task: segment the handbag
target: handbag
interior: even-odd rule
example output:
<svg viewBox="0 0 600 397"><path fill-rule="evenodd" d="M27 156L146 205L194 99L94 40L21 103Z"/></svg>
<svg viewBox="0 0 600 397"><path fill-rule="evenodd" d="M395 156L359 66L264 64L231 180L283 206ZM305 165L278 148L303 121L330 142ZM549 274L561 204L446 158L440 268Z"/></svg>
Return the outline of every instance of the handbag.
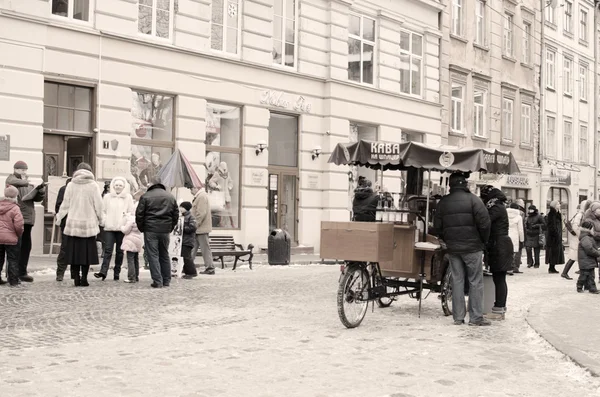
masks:
<svg viewBox="0 0 600 397"><path fill-rule="evenodd" d="M573 235L577 235L576 234L573 229L572 224L572 222L577 215L577 214L570 219L571 220L564 221L565 227L568 232Z"/></svg>

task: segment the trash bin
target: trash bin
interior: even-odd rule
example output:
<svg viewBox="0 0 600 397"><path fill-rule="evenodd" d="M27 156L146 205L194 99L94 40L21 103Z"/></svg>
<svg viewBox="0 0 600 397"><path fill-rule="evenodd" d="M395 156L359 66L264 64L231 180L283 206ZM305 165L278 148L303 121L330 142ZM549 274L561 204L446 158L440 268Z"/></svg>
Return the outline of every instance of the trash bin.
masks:
<svg viewBox="0 0 600 397"><path fill-rule="evenodd" d="M495 299L495 286L491 274L484 273L483 281L484 285L484 291L483 314L490 314L494 305Z"/></svg>
<svg viewBox="0 0 600 397"><path fill-rule="evenodd" d="M268 238L268 249L267 253L268 257L268 263L271 265L287 265L290 263L291 253L291 236L285 231L281 229L273 229Z"/></svg>

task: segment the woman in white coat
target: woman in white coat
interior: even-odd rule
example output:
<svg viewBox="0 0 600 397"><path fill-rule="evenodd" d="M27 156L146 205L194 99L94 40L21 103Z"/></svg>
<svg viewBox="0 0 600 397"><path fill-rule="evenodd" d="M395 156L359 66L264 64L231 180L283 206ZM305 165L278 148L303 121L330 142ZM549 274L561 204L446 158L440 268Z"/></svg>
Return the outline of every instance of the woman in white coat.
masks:
<svg viewBox="0 0 600 397"><path fill-rule="evenodd" d="M569 248L568 261L565 266L561 276L562 277L568 280L573 280L568 274L571 268L578 259L579 233L580 226L584 219L585 212L587 211L590 206L592 202L591 200L584 200L579 204L577 213L570 222L571 222L572 231L570 231L571 236L569 236Z"/></svg>
<svg viewBox="0 0 600 397"><path fill-rule="evenodd" d="M525 238L523 224L523 220L519 206L513 202L507 210L509 225L509 237L511 238L513 246L513 271L507 273L522 273L519 269L521 251L520 247L523 243Z"/></svg>
<svg viewBox="0 0 600 397"><path fill-rule="evenodd" d="M126 222L125 214L133 213L134 209L133 199L130 193L129 184L124 177L114 177L111 182L109 193L103 197L103 214L104 236L105 247L104 250L103 261L100 272L94 274L95 277L104 280L107 276L108 271L113 252L116 244L116 250L114 272L114 280L119 280L121 267L124 259L124 254L121 248L123 241L124 234L121 230Z"/></svg>

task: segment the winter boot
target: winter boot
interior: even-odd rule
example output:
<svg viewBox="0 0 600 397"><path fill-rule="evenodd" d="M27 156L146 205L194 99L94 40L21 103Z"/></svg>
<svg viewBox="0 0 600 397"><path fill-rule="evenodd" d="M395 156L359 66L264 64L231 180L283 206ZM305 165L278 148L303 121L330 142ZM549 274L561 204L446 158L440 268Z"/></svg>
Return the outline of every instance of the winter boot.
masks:
<svg viewBox="0 0 600 397"><path fill-rule="evenodd" d="M577 286L577 292L579 293L583 293L584 291L584 286L583 282L577 281L576 288Z"/></svg>
<svg viewBox="0 0 600 397"><path fill-rule="evenodd" d="M504 320L505 318L505 308L501 307L496 307L494 306L491 313L485 317L489 320Z"/></svg>
<svg viewBox="0 0 600 397"><path fill-rule="evenodd" d="M548 273L553 274L557 274L560 273L556 270L555 265L549 265L549 268Z"/></svg>
<svg viewBox="0 0 600 397"><path fill-rule="evenodd" d="M561 275L561 277L566 279L568 280L572 280L572 276L571 278L568 273L575 262L573 260L569 260L566 264L564 269Z"/></svg>

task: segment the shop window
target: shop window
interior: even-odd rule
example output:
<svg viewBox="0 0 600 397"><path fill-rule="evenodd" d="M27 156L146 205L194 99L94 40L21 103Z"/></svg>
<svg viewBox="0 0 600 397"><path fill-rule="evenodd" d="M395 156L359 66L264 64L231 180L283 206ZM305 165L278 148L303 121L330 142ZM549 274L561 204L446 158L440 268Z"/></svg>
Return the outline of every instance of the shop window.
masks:
<svg viewBox="0 0 600 397"><path fill-rule="evenodd" d="M273 166L298 167L298 117L275 113L271 113L269 124L269 143L268 147L269 165Z"/></svg>
<svg viewBox="0 0 600 397"><path fill-rule="evenodd" d="M369 84L373 84L374 49L375 47L375 20L361 15L351 14L349 17L350 21L348 31L348 79L357 82Z"/></svg>
<svg viewBox="0 0 600 397"><path fill-rule="evenodd" d="M59 16L74 20L89 22L90 20L90 12L93 8L93 0L51 0L52 12L53 15Z"/></svg>
<svg viewBox="0 0 600 397"><path fill-rule="evenodd" d="M235 229L240 228L240 190L241 180L240 176L241 158L241 108L233 106L214 103L207 103L206 144L206 156L205 160L206 172L206 188L211 206L212 225L214 228Z"/></svg>
<svg viewBox="0 0 600 397"><path fill-rule="evenodd" d="M239 0L213 0L211 10L211 49L237 55L240 30L240 21L241 13L239 9L240 5Z"/></svg>
<svg viewBox="0 0 600 397"><path fill-rule="evenodd" d="M295 53L296 43L295 39L296 33L296 0L275 0L274 6L273 39L273 62L276 64L290 67L294 67L295 63Z"/></svg>
<svg viewBox="0 0 600 397"><path fill-rule="evenodd" d="M143 34L165 39L170 39L173 24L174 0L139 0L138 5L138 31Z"/></svg>
<svg viewBox="0 0 600 397"><path fill-rule="evenodd" d="M149 93L132 91L132 120L131 143L132 147L131 162L131 173L141 189L147 188L149 184L172 154L173 146L173 107L174 97L155 93Z"/></svg>
<svg viewBox="0 0 600 397"><path fill-rule="evenodd" d="M56 131L83 132L88 133L92 131L92 89L84 87L46 82L44 86L44 129Z"/></svg>

